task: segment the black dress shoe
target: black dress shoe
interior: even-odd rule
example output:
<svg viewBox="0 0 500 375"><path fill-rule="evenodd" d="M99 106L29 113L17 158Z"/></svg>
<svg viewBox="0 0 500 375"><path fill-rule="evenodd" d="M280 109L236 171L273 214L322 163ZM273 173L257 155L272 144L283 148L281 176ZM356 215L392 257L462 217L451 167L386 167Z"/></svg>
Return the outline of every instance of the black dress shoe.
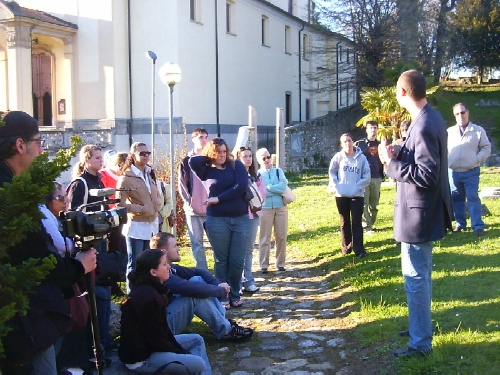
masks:
<svg viewBox="0 0 500 375"><path fill-rule="evenodd" d="M427 356L431 353L432 349L422 351L409 347L403 347L405 348L401 348L394 351L394 356L397 357L406 357L423 356Z"/></svg>

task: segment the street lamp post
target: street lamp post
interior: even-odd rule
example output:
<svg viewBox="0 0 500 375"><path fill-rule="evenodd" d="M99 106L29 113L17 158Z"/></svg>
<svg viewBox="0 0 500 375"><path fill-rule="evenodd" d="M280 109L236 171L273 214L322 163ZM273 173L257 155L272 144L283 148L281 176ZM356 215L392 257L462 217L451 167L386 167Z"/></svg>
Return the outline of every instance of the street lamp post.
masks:
<svg viewBox="0 0 500 375"><path fill-rule="evenodd" d="M151 111L151 153L152 151L151 158L151 163L154 164L154 141L155 129L154 125L155 117L155 63L157 59L157 55L152 51L146 51L146 57L152 60L152 88Z"/></svg>
<svg viewBox="0 0 500 375"><path fill-rule="evenodd" d="M174 86L181 81L181 69L176 63L166 63L160 68L159 75L162 82L169 87L169 129L170 161L170 175L171 197L174 210L176 209L176 199L175 176L175 155L173 135L173 94ZM174 225L173 230L174 235L176 235L176 228Z"/></svg>

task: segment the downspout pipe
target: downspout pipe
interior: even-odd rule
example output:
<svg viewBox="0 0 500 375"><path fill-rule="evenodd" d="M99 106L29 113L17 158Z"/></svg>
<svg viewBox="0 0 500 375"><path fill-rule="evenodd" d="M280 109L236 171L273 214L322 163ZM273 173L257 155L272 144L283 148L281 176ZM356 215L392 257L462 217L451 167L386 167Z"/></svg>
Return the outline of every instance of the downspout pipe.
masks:
<svg viewBox="0 0 500 375"><path fill-rule="evenodd" d="M303 23L301 28L298 33L298 46L299 50L298 57L298 63L299 91L299 122L302 122L302 62L301 64L302 58L302 40L301 35L305 27L304 23Z"/></svg>
<svg viewBox="0 0 500 375"><path fill-rule="evenodd" d="M336 47L336 111L340 110L339 109L339 46L341 42L337 42Z"/></svg>
<svg viewBox="0 0 500 375"><path fill-rule="evenodd" d="M127 2L127 15L128 49L128 70L129 92L129 117L127 121L127 130L129 141L129 148L132 144L133 139L132 134L133 106L132 75L132 70L131 63L132 65L131 46L131 4L129 0ZM153 147L153 145L150 146Z"/></svg>
<svg viewBox="0 0 500 375"><path fill-rule="evenodd" d="M216 117L217 137L221 137L220 121L220 117L219 88L219 52L218 29L218 0L214 0L215 7L214 12L215 10L215 78L216 112Z"/></svg>

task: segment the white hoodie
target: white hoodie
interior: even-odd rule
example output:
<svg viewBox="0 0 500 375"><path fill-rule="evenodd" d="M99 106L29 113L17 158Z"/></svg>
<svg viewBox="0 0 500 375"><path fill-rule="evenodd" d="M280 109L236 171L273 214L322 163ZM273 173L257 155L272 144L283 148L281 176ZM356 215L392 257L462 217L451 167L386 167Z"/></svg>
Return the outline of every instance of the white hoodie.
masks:
<svg viewBox="0 0 500 375"><path fill-rule="evenodd" d="M371 177L369 164L366 158L358 147L354 147L354 155L347 156L343 150L340 151L334 155L330 163L329 172L329 186L333 187L335 191L335 196L340 197L364 197L365 188L369 185Z"/></svg>

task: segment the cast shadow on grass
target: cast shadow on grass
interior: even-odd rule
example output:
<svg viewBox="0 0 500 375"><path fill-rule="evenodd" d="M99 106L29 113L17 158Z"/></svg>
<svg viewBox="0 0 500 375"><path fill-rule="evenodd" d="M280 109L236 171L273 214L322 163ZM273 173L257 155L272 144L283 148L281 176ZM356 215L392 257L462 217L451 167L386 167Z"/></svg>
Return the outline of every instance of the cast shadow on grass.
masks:
<svg viewBox="0 0 500 375"><path fill-rule="evenodd" d="M337 228L330 226L324 226L318 228L314 230L308 230L294 231L289 233L287 237L288 239L288 243L292 243L296 241L304 240L305 239L309 240L313 240L322 236L336 234L335 238L339 236L339 231L337 226Z"/></svg>
<svg viewBox="0 0 500 375"><path fill-rule="evenodd" d="M493 254L481 246L483 240L471 232L451 235L440 242L433 255L434 272L433 289L433 322L440 334L450 335L463 331L475 332L479 341L498 330L500 304L496 301L498 294L496 271L500 265L498 254ZM406 299L401 272L399 248L393 243L383 240L371 241L371 250L363 262L354 262L346 258L336 259L337 263L333 268L344 268L343 282L355 287L355 291L349 297L353 303L350 307L351 312L360 311L371 304L379 307L374 310L376 315L381 315L380 310L395 312L392 318L377 318L367 323L359 324L354 331L356 338L368 346L381 348L387 345L392 349L405 345L406 340L398 337L397 332L407 327ZM437 361L437 368L447 368L441 361L446 361L450 349L464 353L477 352L476 362L486 362L485 356L490 356L499 348L492 338L490 342L478 343L478 347L463 343L451 344L447 341L443 344L438 343L427 365L423 366L421 371L431 371ZM477 254L470 254L469 248L465 253L450 250L458 244L449 243L458 237L467 239L463 245L477 247ZM497 226L490 226L485 236L494 238L499 236ZM473 362L474 373L482 373L478 369L492 369ZM459 366L460 372L467 371L469 365L462 360ZM408 373L420 372L410 365ZM474 357L468 354L469 361ZM336 275L330 279L335 280Z"/></svg>
<svg viewBox="0 0 500 375"><path fill-rule="evenodd" d="M498 342L481 335L480 331L476 330L458 329L445 330L435 328L434 333L434 345L432 353L427 357L419 357L404 359L392 359L383 369L379 369L378 374L417 374L438 373L457 374L461 373L474 374L496 374L499 367ZM399 331L407 328L406 317L403 318L379 319L372 322L360 324L356 328L349 331L355 341L359 341L364 349L366 362L382 357L392 357L392 352L396 349L408 345L408 338L399 336ZM440 316L435 314L433 322L439 321Z"/></svg>

